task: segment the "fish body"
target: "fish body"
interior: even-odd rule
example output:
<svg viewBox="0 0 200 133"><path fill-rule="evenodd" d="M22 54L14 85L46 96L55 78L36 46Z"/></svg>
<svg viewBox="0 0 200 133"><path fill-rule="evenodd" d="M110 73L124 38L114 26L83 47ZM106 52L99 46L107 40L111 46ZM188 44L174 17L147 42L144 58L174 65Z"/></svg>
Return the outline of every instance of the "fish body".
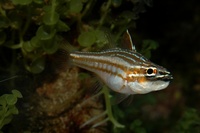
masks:
<svg viewBox="0 0 200 133"><path fill-rule="evenodd" d="M98 52L84 52L76 51L69 54L71 60L73 64L77 66L85 69L94 73L111 89L116 92L128 95L133 94L143 94L159 90L166 88L169 84L172 77L169 71L162 67L153 63L135 50L131 40L130 39L131 45L129 49L113 48Z"/></svg>
<svg viewBox="0 0 200 133"><path fill-rule="evenodd" d="M89 71L93 72L100 77L107 86L113 90L120 93L129 94L142 94L147 93L153 91L160 90L166 88L169 84L171 77L170 73L164 68L153 63L140 54L135 51L128 50L119 48L113 48L115 49L110 49L105 51L97 52L74 52L70 54L70 58L72 59L73 64L74 64L79 67L83 68Z"/></svg>

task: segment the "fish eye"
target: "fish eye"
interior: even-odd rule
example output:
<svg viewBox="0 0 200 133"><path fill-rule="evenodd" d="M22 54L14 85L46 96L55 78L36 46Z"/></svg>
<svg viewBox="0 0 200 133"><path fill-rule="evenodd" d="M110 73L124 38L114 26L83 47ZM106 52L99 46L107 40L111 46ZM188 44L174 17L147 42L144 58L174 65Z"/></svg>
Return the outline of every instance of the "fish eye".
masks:
<svg viewBox="0 0 200 133"><path fill-rule="evenodd" d="M146 71L147 76L154 76L156 72L156 69L154 68L148 68Z"/></svg>

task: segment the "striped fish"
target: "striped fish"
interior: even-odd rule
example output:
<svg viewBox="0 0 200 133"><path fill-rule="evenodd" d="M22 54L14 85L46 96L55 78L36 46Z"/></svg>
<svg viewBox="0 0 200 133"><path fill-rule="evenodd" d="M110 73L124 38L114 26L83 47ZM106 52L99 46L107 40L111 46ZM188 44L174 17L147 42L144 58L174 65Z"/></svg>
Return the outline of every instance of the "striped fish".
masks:
<svg viewBox="0 0 200 133"><path fill-rule="evenodd" d="M131 39L130 35L127 30L127 34L130 42L129 49L113 48L109 49L99 52L82 52L78 51L72 52L69 55L71 62L75 65L82 68L92 72L96 74L109 88L116 92L121 93L126 95L135 94L143 94L148 93L152 91L157 91L166 88L169 84L172 77L169 71L162 67L153 63L142 55L136 51Z"/></svg>

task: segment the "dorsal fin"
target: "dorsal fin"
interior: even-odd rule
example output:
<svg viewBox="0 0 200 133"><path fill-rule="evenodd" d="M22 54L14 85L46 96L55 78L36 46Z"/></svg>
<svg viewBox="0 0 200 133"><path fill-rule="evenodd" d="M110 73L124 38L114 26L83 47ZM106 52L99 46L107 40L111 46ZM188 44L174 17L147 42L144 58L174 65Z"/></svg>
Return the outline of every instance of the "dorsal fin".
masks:
<svg viewBox="0 0 200 133"><path fill-rule="evenodd" d="M131 50L136 51L136 49L134 45L133 44L131 36L128 30L127 29L125 34L124 32L123 39L123 46L127 49Z"/></svg>
<svg viewBox="0 0 200 133"><path fill-rule="evenodd" d="M113 39L113 37L111 33L108 29L101 29L101 31L103 31L105 39L106 37L107 42L100 50L100 51L104 51L109 49L116 48L116 44Z"/></svg>

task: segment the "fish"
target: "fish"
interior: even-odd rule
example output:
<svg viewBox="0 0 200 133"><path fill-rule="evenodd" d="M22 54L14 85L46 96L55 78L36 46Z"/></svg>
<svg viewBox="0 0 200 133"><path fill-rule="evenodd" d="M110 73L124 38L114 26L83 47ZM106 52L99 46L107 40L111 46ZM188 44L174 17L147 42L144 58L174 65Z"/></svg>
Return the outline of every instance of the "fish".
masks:
<svg viewBox="0 0 200 133"><path fill-rule="evenodd" d="M69 58L71 63L76 66L87 70L94 73L98 77L102 80L101 81L112 90L118 93L126 95L139 94L145 94L154 91L165 89L170 83L173 78L171 74L167 69L152 62L148 59L138 52L133 44L131 37L127 29L126 34L126 42L130 42L129 43L127 48L118 48L120 47L111 48L97 52L90 52L76 51L69 53Z"/></svg>

